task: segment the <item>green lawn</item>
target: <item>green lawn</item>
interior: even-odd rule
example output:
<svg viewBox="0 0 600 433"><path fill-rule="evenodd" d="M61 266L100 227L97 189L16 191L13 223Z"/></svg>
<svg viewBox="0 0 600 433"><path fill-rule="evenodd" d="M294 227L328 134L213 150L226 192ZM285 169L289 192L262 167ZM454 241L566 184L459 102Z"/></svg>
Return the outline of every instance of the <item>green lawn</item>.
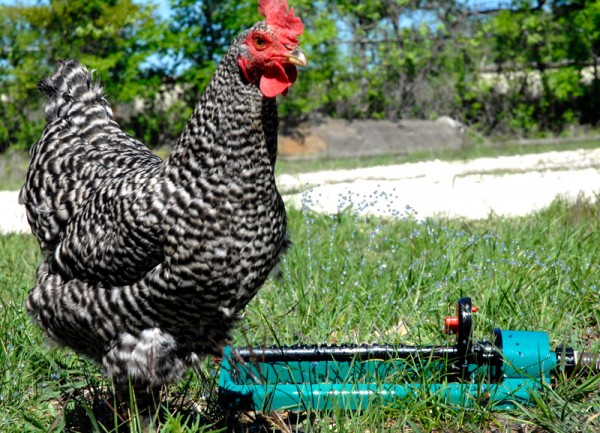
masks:
<svg viewBox="0 0 600 433"><path fill-rule="evenodd" d="M298 210L289 210L290 227L294 244L283 261L280 275L270 280L251 304L240 329L236 332L234 344L367 343L439 344L451 341L441 331L444 316L453 314L457 298L470 295L480 310L476 318L475 338L491 337L491 328L547 331L553 348L564 343L578 349L600 350L600 254L600 205L581 201L571 206L558 201L548 209L526 218L510 219L493 217L477 222L402 219L396 220L358 217L348 212L331 217ZM281 425L292 423L291 431L339 432L394 431L419 432L600 432L600 377L581 374L573 378L556 377L554 387L543 392L537 405L499 412L482 400L472 408L451 407L426 393L408 404L386 407L374 406L363 412L326 411L297 414L284 413L227 415L216 405L211 393L216 369L210 359L198 371L170 390L169 411L163 432L221 431L226 425L239 431L286 431ZM36 242L29 236L0 236L1 338L0 432L57 431L105 431L122 421L112 415L109 388L93 365L68 351L46 345L39 330L24 315L23 304L28 288L33 284L35 264L40 260Z"/></svg>

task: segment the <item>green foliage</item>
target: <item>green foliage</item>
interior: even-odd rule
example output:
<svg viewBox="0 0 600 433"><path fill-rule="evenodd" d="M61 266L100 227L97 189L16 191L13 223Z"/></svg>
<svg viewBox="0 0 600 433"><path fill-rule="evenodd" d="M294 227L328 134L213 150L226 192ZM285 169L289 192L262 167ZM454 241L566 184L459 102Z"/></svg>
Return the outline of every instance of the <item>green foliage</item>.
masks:
<svg viewBox="0 0 600 433"><path fill-rule="evenodd" d="M600 19L600 9L596 2L589 3L571 2L555 2L552 8L533 8L535 2L515 1L513 10L500 12L479 28L480 34L490 38L491 44L489 54L493 63L497 65L496 81L504 83L491 88L488 92L475 94L476 107L472 105L467 120L479 122L484 132L535 134L545 131L559 133L569 125L578 124L596 125L600 118L595 110L599 96L599 78L596 65L600 47L600 35L594 26ZM485 111L494 113L495 123L475 120ZM488 102L486 94L498 93L503 99L499 105L495 97Z"/></svg>
<svg viewBox="0 0 600 433"><path fill-rule="evenodd" d="M169 43L165 44L166 53L175 56L175 61L172 65L174 69L183 69L182 77L184 82L188 83L198 92L206 87L218 62L238 33L247 28L260 19L254 2L242 2L231 0L220 1L214 0L197 1L193 0L172 0L171 5L174 15L169 36Z"/></svg>
<svg viewBox="0 0 600 433"><path fill-rule="evenodd" d="M415 0L331 1L289 0L306 27L300 42L309 62L286 97L280 98L280 112L292 125L313 113L344 118L434 118L447 114L487 134L518 135L559 134L571 126L596 126L600 119L600 77L597 64L600 57L600 11L599 2L514 0L502 11L480 15L467 8L462 0ZM118 120L125 129L152 146L173 144L222 56L236 35L259 19L255 0L171 0L172 17L156 17L151 6L130 0L52 1L47 4L0 6L0 151L10 147L28 149L39 136L43 125L43 102L34 85L51 72L58 58L76 58L98 72Z"/></svg>
<svg viewBox="0 0 600 433"><path fill-rule="evenodd" d="M135 97L153 98L160 77L144 74L141 65L157 50L158 37L162 32L162 26L153 18L153 7L140 5L128 0L103 1L97 0L54 0L49 3L32 6L0 6L0 93L6 100L0 109L0 150L8 147L29 148L39 137L43 124L42 100L35 87L38 81L52 72L56 61L66 58L78 59L89 68L97 71L105 86L105 91L112 103L132 102ZM119 121L118 109L116 115Z"/></svg>

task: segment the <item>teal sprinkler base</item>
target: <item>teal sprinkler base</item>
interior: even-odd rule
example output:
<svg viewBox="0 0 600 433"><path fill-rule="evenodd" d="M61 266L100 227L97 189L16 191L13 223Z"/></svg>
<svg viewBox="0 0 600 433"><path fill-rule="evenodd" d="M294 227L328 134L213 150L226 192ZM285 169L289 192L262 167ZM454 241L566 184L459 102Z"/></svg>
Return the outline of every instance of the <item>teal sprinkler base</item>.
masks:
<svg viewBox="0 0 600 433"><path fill-rule="evenodd" d="M223 404L240 409L264 411L275 410L341 409L354 410L363 409L372 404L397 405L409 404L421 398L432 398L436 401L471 408L476 402L489 404L496 409L511 409L520 404L529 405L550 383L551 373L560 367L568 372L575 369L577 354L570 349L559 352L551 352L547 335L542 332L516 331L494 329L494 342L483 341L477 342L471 340L472 310L470 298L461 298L457 305L458 317L446 319L447 330L456 334L457 340L454 346L428 346L424 347L380 345L274 347L247 349L226 348L221 365L219 385L220 399Z"/></svg>

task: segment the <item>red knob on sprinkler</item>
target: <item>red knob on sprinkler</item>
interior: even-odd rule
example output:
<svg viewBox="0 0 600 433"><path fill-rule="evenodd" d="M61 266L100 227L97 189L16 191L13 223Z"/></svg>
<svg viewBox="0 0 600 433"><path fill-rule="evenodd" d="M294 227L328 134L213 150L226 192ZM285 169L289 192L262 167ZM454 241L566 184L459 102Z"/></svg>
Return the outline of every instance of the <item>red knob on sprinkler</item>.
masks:
<svg viewBox="0 0 600 433"><path fill-rule="evenodd" d="M444 332L447 334L457 334L459 325L459 321L458 317L454 316L450 316L445 318L444 328Z"/></svg>
<svg viewBox="0 0 600 433"><path fill-rule="evenodd" d="M457 334L459 330L459 317L457 316L450 316L445 318L444 328L444 332L447 334ZM472 307L471 310L472 313L476 313L478 312L478 308L476 307Z"/></svg>

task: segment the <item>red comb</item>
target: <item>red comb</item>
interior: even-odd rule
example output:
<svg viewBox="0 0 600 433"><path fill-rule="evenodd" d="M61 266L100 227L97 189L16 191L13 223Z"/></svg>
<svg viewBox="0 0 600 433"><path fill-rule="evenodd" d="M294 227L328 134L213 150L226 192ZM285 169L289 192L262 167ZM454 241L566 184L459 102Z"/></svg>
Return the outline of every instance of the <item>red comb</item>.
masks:
<svg viewBox="0 0 600 433"><path fill-rule="evenodd" d="M288 8L287 0L259 0L258 11L264 17L266 22L269 26L278 28L291 43L297 44L297 36L301 35L303 31L303 25L301 19L295 16L293 8Z"/></svg>

